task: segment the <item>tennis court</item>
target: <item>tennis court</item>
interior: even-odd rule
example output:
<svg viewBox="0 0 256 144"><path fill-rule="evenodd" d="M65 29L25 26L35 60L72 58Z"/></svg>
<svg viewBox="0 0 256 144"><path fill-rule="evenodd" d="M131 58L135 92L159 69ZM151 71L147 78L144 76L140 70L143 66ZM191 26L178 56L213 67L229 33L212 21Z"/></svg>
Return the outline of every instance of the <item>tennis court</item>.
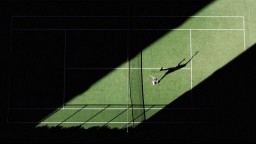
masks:
<svg viewBox="0 0 256 144"><path fill-rule="evenodd" d="M20 44L19 38L24 33L32 37L44 33L52 33L61 37L58 41L64 49L62 53L64 63L61 67L63 74L63 94L58 94L59 100L63 102L59 107L42 107L53 112L42 120L36 127L46 126L51 127L59 126L67 128L70 127L80 126L86 129L93 127L105 127L121 129L127 129L135 127L143 121L139 120L143 115L147 120L163 109L178 98L183 94L189 91L191 92L189 104L181 108L165 109L174 111L181 109L198 109L194 106L195 100L193 97L193 88L246 50L246 24L244 15L223 15L226 13L214 15L210 12L203 11L193 16L131 16L130 20L136 24L123 28L126 23L126 17L70 17L46 16L44 17L12 16L13 27L12 31L16 43ZM121 23L109 28L102 28L72 27L66 28L54 26L49 28L37 27L17 27L15 23L21 24L22 22L39 20L46 21L53 18L70 21L83 22L89 19L95 18L99 21L108 19ZM162 67L167 68L176 66L179 62L185 58L185 62L191 58L193 54L198 51L199 52L186 66L169 74L157 85L152 85L150 74L160 79L166 73L159 70ZM107 73L101 77L90 85L82 92L74 94L71 92L75 89L77 80L85 79L83 81L97 73ZM169 31L142 49L135 47L141 43L140 38L164 32L162 31ZM81 53L75 48L83 48L96 49L103 46L113 48L102 51L103 55L97 56L93 53ZM139 93L138 103L132 102L130 85L131 83L138 84L138 90L143 92L143 99ZM169 29L168 21L170 23L184 17L188 18L183 24L176 28ZM16 101L10 111L19 111L19 109L40 109L40 107L24 107L20 108L18 103L15 108ZM117 66L110 63L107 59L118 60L122 56L123 63ZM141 76L139 77L131 78L131 70ZM38 121L24 121L20 120L15 122L26 123L38 123ZM134 56L129 55L134 50L140 51ZM98 43L93 44L89 42L93 39L97 39ZM132 61L139 62L131 68ZM100 63L95 64L93 59L97 59ZM111 57L107 57L108 53L113 53ZM165 25L157 25L157 23L165 23ZM85 62L83 57L88 57ZM138 112L135 117L136 110Z"/></svg>
<svg viewBox="0 0 256 144"><path fill-rule="evenodd" d="M199 16L189 17L188 22L176 29L171 30L165 35L150 45L142 51L142 62L144 101L146 118L149 118L187 91L191 91L191 104L188 108L193 109L193 99L192 88L209 76L215 71L224 65L245 50L244 41L244 16ZM68 71L82 71L87 74L92 72L103 71L106 69L112 69L112 71L94 84L84 92L66 103L50 116L42 121L38 126L57 126L68 127L81 126L85 128L106 126L112 128L128 128L140 122L133 122L132 110L141 109L136 107L132 108L129 93L129 65L127 62L116 68L80 68L74 69L70 68L66 70ZM199 52L186 67L176 71L167 76L156 86L152 86L150 75L153 75L159 78L165 73L160 71L160 67L174 67L184 58L189 59L197 50ZM152 34L165 29L154 29L150 30L131 30L131 34L130 45L136 45L137 39L133 39L133 35L137 38ZM152 18L157 22L157 17ZM140 70L140 67L132 68ZM171 20L176 17L170 16ZM139 79L135 81L141 82Z"/></svg>
<svg viewBox="0 0 256 144"><path fill-rule="evenodd" d="M2 0L0 4L2 13L1 26L2 41L3 57L10 57L4 60L1 82L3 90L1 91L0 126L2 133L0 137L0 142L103 142L107 143L116 142L208 142L255 142L256 117L254 118L256 111L255 99L256 79L255 70L256 52L256 0L105 0L90 0L14 1Z"/></svg>

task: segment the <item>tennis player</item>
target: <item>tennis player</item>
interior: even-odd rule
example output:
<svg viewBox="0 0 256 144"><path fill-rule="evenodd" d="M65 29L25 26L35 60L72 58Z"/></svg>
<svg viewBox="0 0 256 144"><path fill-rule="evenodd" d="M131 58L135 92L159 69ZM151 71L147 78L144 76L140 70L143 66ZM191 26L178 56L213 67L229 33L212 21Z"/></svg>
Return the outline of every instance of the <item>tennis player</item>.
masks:
<svg viewBox="0 0 256 144"><path fill-rule="evenodd" d="M151 75L150 75L152 79L152 83L153 85L157 85L159 81L157 78Z"/></svg>

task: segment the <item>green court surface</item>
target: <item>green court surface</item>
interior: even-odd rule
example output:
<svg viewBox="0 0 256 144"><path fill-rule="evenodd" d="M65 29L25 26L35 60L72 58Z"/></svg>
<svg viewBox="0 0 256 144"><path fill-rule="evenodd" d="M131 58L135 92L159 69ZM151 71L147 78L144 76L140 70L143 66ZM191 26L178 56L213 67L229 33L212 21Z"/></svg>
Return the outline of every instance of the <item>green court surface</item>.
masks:
<svg viewBox="0 0 256 144"><path fill-rule="evenodd" d="M224 66L229 62L242 53L251 45L255 42L255 32L256 28L252 27L251 23L255 22L255 16L253 19L248 10L253 11L252 5L256 6L255 1L225 0L214 2L194 15L189 17L183 24L176 28L171 30L166 34L143 49L142 55L143 88L144 96L145 112L147 120L167 105L171 103L181 95L191 90L200 83L216 71ZM110 128L126 129L133 126L132 112L131 103L129 95L129 64L127 62L114 69L108 74L92 85L84 92L70 100L42 121L38 126L47 126L52 127L56 126L69 127L80 126L87 129L96 126L106 126ZM175 67L181 60L185 58L185 63L197 50L199 52L187 66L168 75L157 85L152 85L150 74L160 79L165 73L160 71L160 67ZM146 31L153 34L155 30L140 31L141 35Z"/></svg>
<svg viewBox="0 0 256 144"><path fill-rule="evenodd" d="M116 69L105 77L98 81L90 87L87 91L76 97L68 102L68 104L127 104L128 98L127 100L128 92L128 69ZM116 95L115 99L113 99L113 94L117 94Z"/></svg>

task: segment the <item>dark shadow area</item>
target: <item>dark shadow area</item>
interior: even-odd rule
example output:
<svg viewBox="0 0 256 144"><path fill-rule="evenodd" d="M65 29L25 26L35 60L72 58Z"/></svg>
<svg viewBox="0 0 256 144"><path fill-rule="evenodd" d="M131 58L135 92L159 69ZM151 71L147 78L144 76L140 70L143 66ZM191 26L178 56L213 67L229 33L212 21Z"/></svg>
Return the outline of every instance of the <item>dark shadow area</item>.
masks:
<svg viewBox="0 0 256 144"><path fill-rule="evenodd" d="M129 1L87 1L83 2L79 1L78 3L66 1L61 4L47 1L30 2L29 5L21 2L14 1L9 3L10 11L8 16L13 16L17 15L22 16L90 16L121 16L126 17L127 23L126 29L133 28L145 29L149 28L148 24L158 22L159 24L151 26L166 30L152 31L148 30L138 31L129 31L66 31L66 51L65 48L65 42L64 31L12 31L23 35L16 37L12 34L12 42L15 42L12 48L17 51L12 51L10 75L11 77L10 81L11 85L10 101L13 108L47 108L51 107L53 108L62 106L62 102L66 102L85 91L94 83L113 70L111 69L98 70L92 69L80 69L87 68L107 68L112 67L114 68L127 61L127 56L131 59L136 55L144 48L155 41L169 31L169 30L178 26L188 19L188 17L171 17L140 18L135 16L155 16L159 15L164 16L188 16L192 15L211 2L210 0L194 1L178 1ZM34 115L34 121L39 121L44 118L47 114L32 110L23 110ZM41 26L40 22L35 21L33 25ZM54 19L50 18L50 22L54 24ZM14 16L12 24L17 21ZM64 65L69 69L63 71ZM66 55L65 63L63 62L65 53ZM66 77L64 86L62 81ZM11 120L17 119L12 116ZM25 23L27 27L30 23ZM44 9L43 13L40 9ZM107 24L104 28L108 28ZM154 8L154 13L151 12ZM37 34L35 37L33 33Z"/></svg>
<svg viewBox="0 0 256 144"><path fill-rule="evenodd" d="M52 112L44 108L54 108L58 107L62 105L63 97L63 79L64 75L63 68L63 61L64 57L63 48L65 44L63 43L64 37L64 32L58 31L13 31L11 41L11 52L10 67L9 88L5 89L11 92L6 94L6 111L8 107L10 108L7 121L14 122L24 122L39 121ZM30 109L32 108L39 108L39 109ZM39 110L40 108L44 109ZM18 108L20 109L13 109Z"/></svg>
<svg viewBox="0 0 256 144"><path fill-rule="evenodd" d="M158 141L166 142L255 142L256 120L254 116L256 111L256 99L254 95L256 83L256 70L253 66L256 60L256 44L242 54L220 69L193 89L193 96L194 108L200 108L187 111L185 110L179 113L174 111L162 110L151 118L133 129L129 129L129 134L124 130L110 129L106 127L97 127L86 130L76 127L68 129L64 129L60 127L52 128L39 128L27 131L30 135L24 134L24 129L27 129L27 125L12 125L9 130L10 136L16 137L15 141L25 140L28 141L36 141L41 140L42 142L47 141L51 138L51 141L80 142L86 142L109 142L113 141L113 136L115 136L115 142L160 142ZM190 101L191 92L189 91L183 95L172 103L165 107L167 108L171 108L175 105L179 105L185 101ZM206 123L198 121L198 123L189 122L181 123L167 123L170 122L174 122L173 119L178 121L187 118L182 115L185 114L190 117L200 117L202 121L209 122ZM205 110L206 107L212 110ZM184 117L181 119L176 117ZM15 127L16 131L12 131Z"/></svg>
<svg viewBox="0 0 256 144"><path fill-rule="evenodd" d="M253 66L256 60L256 44L242 54L217 71L212 75L194 88L192 92L193 107L200 109L185 110L180 112L164 110L159 112L139 126L131 131L138 134L137 139L141 137L150 137L149 141L155 140L159 140L155 134L157 133L161 135L161 140L166 141L185 141L189 142L193 141L202 142L206 141L211 142L221 142L219 141L228 142L249 142L256 141L255 135L256 133L256 120L255 116L256 110L256 99L255 95L256 81L256 70ZM180 105L184 105L184 101L191 101L191 91L189 91L164 108L171 108ZM192 122L176 124L175 122L181 122L188 119ZM156 124L147 124L147 122L160 122ZM174 122L171 124L167 124L164 122ZM197 118L197 124L193 124ZM190 105L186 106L190 108Z"/></svg>
<svg viewBox="0 0 256 144"><path fill-rule="evenodd" d="M178 65L174 67L166 68L161 68L160 71L166 71L164 75L160 78L158 82L160 83L164 77L171 73L176 71L180 69L185 67L193 58L198 52L196 52L188 61L182 64L183 60L184 61L186 60L184 59L178 63Z"/></svg>
<svg viewBox="0 0 256 144"><path fill-rule="evenodd" d="M65 46L64 41L64 32L58 31L12 31L12 47L11 52L12 56L11 61L10 93L9 98L9 108L50 108L62 104L63 94L63 79L64 75L63 68L64 68L63 63L64 56L63 47Z"/></svg>
<svg viewBox="0 0 256 144"><path fill-rule="evenodd" d="M130 126L135 127L138 125L136 122L143 122L141 121L135 121L138 119L142 116L146 115L146 113L150 111L153 107L158 106L156 105L145 105L149 108L142 113L139 113L136 117L132 118L129 119L127 124L125 123L121 125L124 125L116 129L125 129ZM122 106L113 104L109 105L109 104L101 104L103 105L97 104L102 107L102 110L99 111L83 120L81 121L84 122L79 125L81 127L88 122L92 121L96 116L108 117L109 116L104 115L100 115L108 108L111 107ZM104 124L101 125L104 127L108 127L108 124L126 112L128 113L128 109L131 111L139 111L139 112L141 111L137 109L140 108L142 109L142 107L138 105L131 105L127 106L127 104L123 104L123 107L127 107L124 110L117 114L112 117L109 117L109 119L111 119ZM96 106L94 105L83 105L83 106L72 113L68 115L64 115L68 118L59 119L60 123L55 126L59 127L63 126L61 125L63 124L70 119L75 117L75 115L79 113L82 110L88 108L86 107ZM58 112L64 109L58 109L56 110L40 122L45 122L46 119L50 118ZM39 126L47 126L51 127L51 124L45 124L41 125ZM132 108L137 108L134 110L132 110ZM65 109L68 110L68 109L69 108ZM86 114L86 112L83 113Z"/></svg>
<svg viewBox="0 0 256 144"><path fill-rule="evenodd" d="M76 126L69 128L64 128L60 126L56 127L48 128L50 127L43 127L37 128L33 130L31 129L27 129L27 125L15 124L14 124L9 127L13 129L18 129L13 133L14 134L9 136L8 141L11 142L25 142L23 141L30 142L40 142L44 143L53 142L77 143L89 143L102 142L104 143L109 142L107 143L112 142L116 140L125 142L123 138L127 135L126 129L121 130L117 129L111 129L108 127L94 127L86 130L82 127L78 126ZM12 137L14 137L17 139L12 139ZM6 142L7 139L2 140ZM24 133L24 130L26 130L26 133ZM19 135L14 135L17 134Z"/></svg>
<svg viewBox="0 0 256 144"><path fill-rule="evenodd" d="M82 1L65 1L60 3L59 1L38 1L12 1L4 3L3 6L5 22L4 30L5 38L11 37L9 41L8 38L4 44L10 49L10 40L13 48L11 32L11 16L21 15L26 16L92 16L124 16L128 19L127 28L162 28L167 30L151 31L129 31L119 36L127 39L126 44L137 45L129 51L129 60L146 47L168 32L167 28L171 29L178 26L188 19L188 17L170 18L165 17L154 19L146 18L142 21L138 18L132 18L128 16L189 16L194 14L209 4L212 0L195 0L189 1L185 0L165 1L158 1L154 0L146 1L120 1L114 0L104 1L100 0ZM51 34L39 35L46 37L42 39L37 39L31 34L26 35L21 39L32 38L26 44L22 41L18 44L24 44L23 48L27 48L27 53L19 49L20 45L16 46L17 54L24 53L14 58L11 51L11 59L7 59L9 63L5 66L7 70L4 80L6 84L11 86L11 94L15 99L13 107L61 107L63 100L62 98L63 94L63 69L59 68L63 65L64 43L61 41L65 39L54 34L63 32L51 32ZM8 102L8 85L6 89L3 108L4 115L3 122L3 129L6 129L3 141L36 141L40 140L45 141L49 140L53 137L53 141L64 141L68 139L76 141L82 140L96 140L93 137L89 138L83 137L86 132L72 129L68 130L63 130L59 128L50 130L46 129L35 129L35 123L27 124L7 124L7 116L11 120L19 121L23 117L27 121L40 121L53 111L47 110L32 110L26 109L7 114ZM92 61L101 64L99 58L105 56L100 52L109 49L108 53L109 57L104 57L104 61L107 65L105 67L111 66L116 67L128 60L123 54L115 59L111 59L124 50L119 44L115 45L119 52L110 52L117 49L107 46L111 40L107 34L104 38L99 38L94 40L90 39L90 42L97 44L97 47L83 47L85 44L77 44L76 49L70 45L74 54L67 63L74 60L75 66L86 66L82 63L87 62L93 67ZM78 94L82 93L91 85L113 70L107 69L103 71L93 72L92 76L88 78L89 72L77 72L67 70L65 74L76 73L70 77L67 75L67 83L66 87L68 91L64 101L67 102ZM105 134L101 133L105 139L112 141L111 137L106 137L115 133L115 129ZM16 81L20 79L20 86L25 86L19 88L20 92L16 91ZM73 59L76 54L85 53L85 56L77 59ZM31 67L35 72L29 71L27 64L32 64ZM59 39L59 44L54 42L55 38ZM28 103L20 104L28 98ZM170 25L166 25L166 21L171 21ZM47 44L54 44L48 48ZM85 36L82 34L76 34L78 36ZM163 22L157 23L158 19ZM69 89L68 84L73 86ZM48 68L39 67L42 65ZM50 48L56 46L57 49ZM39 76L40 81L36 81ZM19 96L13 94L17 92ZM27 76L25 79L22 74ZM117 132L121 134L122 130ZM10 75L10 83L9 80L9 73ZM54 90L55 94L51 93Z"/></svg>
<svg viewBox="0 0 256 144"><path fill-rule="evenodd" d="M140 124L133 123L137 121L135 120L138 119L142 116L145 117L146 120L146 113L156 105L152 105L151 107L146 110L145 109L144 107L144 112L143 113L139 113L135 118L134 116L130 122L129 120L129 123L123 126L122 129L124 129L130 125L132 124L134 128L135 127ZM136 122L144 122L140 120L138 121Z"/></svg>
<svg viewBox="0 0 256 144"><path fill-rule="evenodd" d="M126 130L110 129L106 127L95 127L88 130L83 130L78 127L68 129L58 128L39 128L38 130L43 133L48 133L51 131L57 131L63 134L73 131L72 135L65 139L68 141L94 140L95 137L100 138L95 141L99 141L102 137L107 142L112 141L106 137L115 135L116 137L115 141L122 141L126 138L125 142L181 142L255 142L256 124L256 119L254 116L256 112L256 99L254 95L256 86L256 69L252 66L256 60L256 44L242 54L217 71L212 75L193 89L193 105L195 109L178 111L162 110L146 121L133 129L129 129L129 133L126 133ZM191 91L189 91L164 108L173 108L173 106L178 105L184 101L191 101ZM185 119L189 119L191 122L187 121L182 123ZM198 122L193 117L199 117ZM185 114L188 117L184 117Z"/></svg>

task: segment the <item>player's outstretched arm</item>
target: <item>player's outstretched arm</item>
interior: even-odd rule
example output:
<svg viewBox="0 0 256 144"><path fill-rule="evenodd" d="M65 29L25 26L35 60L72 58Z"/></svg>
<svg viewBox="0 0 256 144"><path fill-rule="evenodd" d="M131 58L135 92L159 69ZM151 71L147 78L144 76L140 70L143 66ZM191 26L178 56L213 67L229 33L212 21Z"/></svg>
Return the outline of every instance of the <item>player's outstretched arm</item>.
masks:
<svg viewBox="0 0 256 144"><path fill-rule="evenodd" d="M155 78L151 75L149 76L153 79Z"/></svg>

